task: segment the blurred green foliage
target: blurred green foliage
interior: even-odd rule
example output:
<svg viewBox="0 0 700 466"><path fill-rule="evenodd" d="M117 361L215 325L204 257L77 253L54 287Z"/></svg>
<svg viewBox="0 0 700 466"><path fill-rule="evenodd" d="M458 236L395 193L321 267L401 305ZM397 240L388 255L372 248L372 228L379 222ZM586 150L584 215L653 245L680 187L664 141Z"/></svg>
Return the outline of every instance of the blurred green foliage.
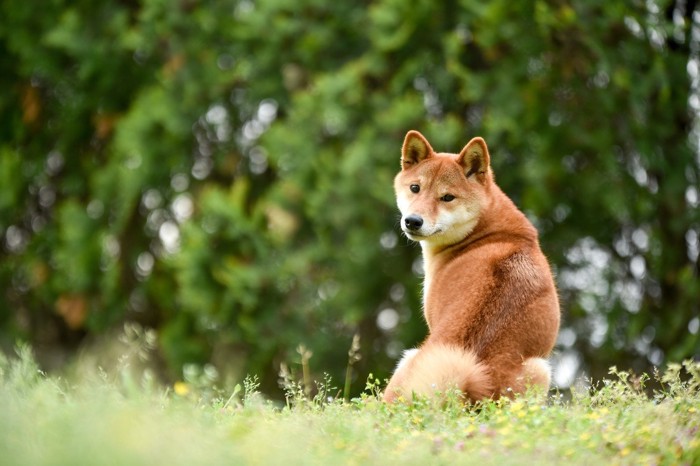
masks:
<svg viewBox="0 0 700 466"><path fill-rule="evenodd" d="M342 380L353 335L360 333L361 349L356 376L387 375L400 350L421 340L425 330L420 311L418 248L400 237L391 188L405 131L419 128L439 150L458 151L474 134L486 137L499 184L537 224L544 249L558 274L565 321L558 353L598 376L613 362L638 368L699 354L699 206L697 113L700 108L700 27L694 1L641 1L565 0L508 2L503 0L329 2L320 0L130 1L50 1L40 5L2 0L0 14L0 336L6 346L18 338L31 341L45 360L60 362L78 346L129 320L157 329L161 355L170 377L179 378L183 364L211 362L225 372L260 374L263 391L273 391L280 362L300 361L294 350L301 342L312 351L311 368Z"/></svg>

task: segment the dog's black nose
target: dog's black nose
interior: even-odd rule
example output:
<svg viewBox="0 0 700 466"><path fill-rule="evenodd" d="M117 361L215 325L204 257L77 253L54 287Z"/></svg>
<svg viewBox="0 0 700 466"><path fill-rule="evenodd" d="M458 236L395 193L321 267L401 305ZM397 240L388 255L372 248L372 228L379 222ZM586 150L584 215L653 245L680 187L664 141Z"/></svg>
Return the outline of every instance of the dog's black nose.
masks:
<svg viewBox="0 0 700 466"><path fill-rule="evenodd" d="M404 221L406 228L413 231L419 230L423 224L423 220L420 216L413 214L415 215L410 215L405 218Z"/></svg>

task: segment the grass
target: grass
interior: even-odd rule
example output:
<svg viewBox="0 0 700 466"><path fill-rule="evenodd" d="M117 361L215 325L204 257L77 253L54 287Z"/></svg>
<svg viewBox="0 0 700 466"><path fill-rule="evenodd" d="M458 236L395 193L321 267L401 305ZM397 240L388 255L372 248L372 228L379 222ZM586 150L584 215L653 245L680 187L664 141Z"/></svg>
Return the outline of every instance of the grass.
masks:
<svg viewBox="0 0 700 466"><path fill-rule="evenodd" d="M137 380L125 369L113 376L99 371L72 381L40 373L27 348L20 349L16 358L0 360L0 465L84 465L303 464L507 464L700 464L700 363L686 362L653 376L662 388L649 397L643 389L648 377L633 378L630 374L612 368L611 377L592 389L573 393L569 401L556 394L532 394L513 400L492 401L466 409L454 394L446 394L442 401L419 400L411 404L384 405L376 397L381 384L370 377L365 394L349 402L331 396L338 392L328 380L318 384L315 397L309 401L303 382L286 381L287 406L278 406L260 397L255 380L250 378L226 393L210 386L181 382L167 389L157 386L147 372Z"/></svg>

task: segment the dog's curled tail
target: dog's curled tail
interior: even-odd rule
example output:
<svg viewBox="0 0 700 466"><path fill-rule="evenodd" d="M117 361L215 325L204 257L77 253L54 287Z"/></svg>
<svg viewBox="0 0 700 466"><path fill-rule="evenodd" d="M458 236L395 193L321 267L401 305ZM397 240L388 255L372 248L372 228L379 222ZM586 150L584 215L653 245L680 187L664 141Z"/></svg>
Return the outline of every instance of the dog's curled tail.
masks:
<svg viewBox="0 0 700 466"><path fill-rule="evenodd" d="M443 393L451 389L457 388L462 392L464 397L474 402L492 396L494 392L493 382L486 365L480 362L473 351L456 346L444 344L428 344L417 350L408 352L397 368L395 376L385 392L385 400L392 401L400 395L407 399L411 399L413 394L425 396L433 396L436 392Z"/></svg>

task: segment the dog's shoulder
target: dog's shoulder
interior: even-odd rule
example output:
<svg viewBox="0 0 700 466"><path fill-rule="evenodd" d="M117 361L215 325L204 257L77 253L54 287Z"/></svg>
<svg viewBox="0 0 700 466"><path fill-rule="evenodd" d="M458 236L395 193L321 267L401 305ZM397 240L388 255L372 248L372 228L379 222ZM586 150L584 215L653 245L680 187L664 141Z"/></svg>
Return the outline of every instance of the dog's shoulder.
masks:
<svg viewBox="0 0 700 466"><path fill-rule="evenodd" d="M535 285L541 280L542 270L532 251L524 248L519 248L494 264L494 273L498 278L521 283L524 285Z"/></svg>

